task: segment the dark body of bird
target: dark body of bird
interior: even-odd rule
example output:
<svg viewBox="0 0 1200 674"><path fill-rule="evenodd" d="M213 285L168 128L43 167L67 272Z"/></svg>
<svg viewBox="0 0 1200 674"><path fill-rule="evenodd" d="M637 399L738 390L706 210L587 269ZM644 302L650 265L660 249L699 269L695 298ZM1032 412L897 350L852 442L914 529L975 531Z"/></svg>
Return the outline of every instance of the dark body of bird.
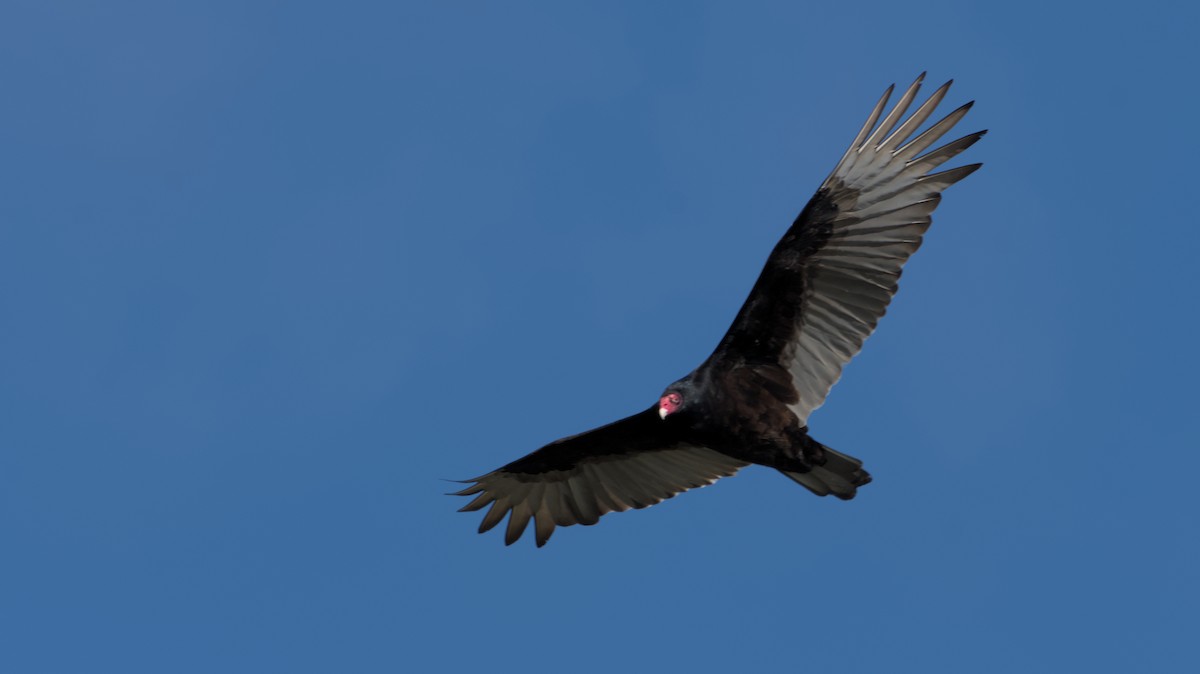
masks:
<svg viewBox="0 0 1200 674"><path fill-rule="evenodd" d="M751 463L774 468L818 495L851 499L871 479L859 460L826 447L808 436L807 421L885 313L905 263L920 244L943 190L981 167L975 164L929 173L976 142L985 132L979 131L927 152L972 106L968 103L909 140L942 100L951 83L942 86L908 118L901 121L921 86L921 75L880 122L892 89L885 92L848 150L776 246L734 322L711 356L688 376L672 384L649 409L594 430L559 440L477 479L456 495L476 496L463 510L472 511L491 505L479 528L487 532L509 514L505 543L516 542L533 519L539 548L558 526L596 523L605 513L649 506L691 488L707 485Z"/></svg>

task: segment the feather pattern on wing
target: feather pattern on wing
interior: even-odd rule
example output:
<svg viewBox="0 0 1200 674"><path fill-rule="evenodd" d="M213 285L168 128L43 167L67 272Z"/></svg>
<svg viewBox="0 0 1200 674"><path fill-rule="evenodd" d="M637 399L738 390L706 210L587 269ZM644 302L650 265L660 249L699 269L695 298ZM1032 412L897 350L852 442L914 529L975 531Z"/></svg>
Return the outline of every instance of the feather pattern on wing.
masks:
<svg viewBox="0 0 1200 674"><path fill-rule="evenodd" d="M466 481L474 484L454 494L476 497L460 511L476 511L490 505L479 527L481 534L499 524L507 513L509 520L505 533L506 545L519 540L532 518L538 548L548 541L556 526L593 525L606 513L649 507L689 489L708 485L720 478L733 475L747 463L704 447L687 445L667 436L655 406L643 412L589 432L558 440L491 473Z"/></svg>
<svg viewBox="0 0 1200 674"><path fill-rule="evenodd" d="M893 88L884 93L849 149L773 251L759 279L711 361L718 366L725 359L776 363L790 371L797 396L789 404L802 425L824 400L845 366L859 351L880 320L897 289L902 266L920 245L943 190L978 169L979 163L935 173L928 173L975 143L985 132L974 133L920 155L953 127L972 106L965 104L909 141L945 96L952 82L943 85L907 119L900 122L920 89L924 74L909 87L889 113L880 120Z"/></svg>

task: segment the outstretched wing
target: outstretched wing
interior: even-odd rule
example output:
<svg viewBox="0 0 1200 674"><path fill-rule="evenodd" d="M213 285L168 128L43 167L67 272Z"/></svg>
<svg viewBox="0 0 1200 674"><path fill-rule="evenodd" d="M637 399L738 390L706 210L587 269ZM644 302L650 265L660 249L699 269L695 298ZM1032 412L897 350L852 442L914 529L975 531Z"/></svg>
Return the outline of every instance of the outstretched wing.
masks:
<svg viewBox="0 0 1200 674"><path fill-rule="evenodd" d="M980 168L979 163L930 174L934 169L975 143L986 131L979 131L925 153L967 113L973 103L961 106L915 138L908 140L933 112L952 83L943 85L907 119L900 123L920 87L924 73L909 88L880 123L879 119L894 88L888 87L849 149L770 255L763 271L713 358L776 363L790 372L797 395L790 405L802 424L823 401L844 367L860 350L895 294L902 266L920 245L943 190Z"/></svg>
<svg viewBox="0 0 1200 674"><path fill-rule="evenodd" d="M480 525L480 534L491 529L510 513L505 538L506 545L519 540L532 517L535 521L536 543L539 548L547 542L556 526L592 525L609 512L648 507L689 489L708 485L723 477L732 475L747 464L707 448L685 444L671 437L655 406L645 411L586 433L560 439L491 473L466 481L474 484L454 494L477 497L459 511L476 511L492 504Z"/></svg>

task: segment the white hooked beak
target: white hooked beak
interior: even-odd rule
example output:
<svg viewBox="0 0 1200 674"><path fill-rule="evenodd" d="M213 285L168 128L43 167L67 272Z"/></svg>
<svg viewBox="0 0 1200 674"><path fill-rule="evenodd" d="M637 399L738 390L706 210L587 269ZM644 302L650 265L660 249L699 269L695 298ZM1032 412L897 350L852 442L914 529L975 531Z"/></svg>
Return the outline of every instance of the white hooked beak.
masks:
<svg viewBox="0 0 1200 674"><path fill-rule="evenodd" d="M658 412L661 419L665 421L668 414L666 408L660 405Z"/></svg>

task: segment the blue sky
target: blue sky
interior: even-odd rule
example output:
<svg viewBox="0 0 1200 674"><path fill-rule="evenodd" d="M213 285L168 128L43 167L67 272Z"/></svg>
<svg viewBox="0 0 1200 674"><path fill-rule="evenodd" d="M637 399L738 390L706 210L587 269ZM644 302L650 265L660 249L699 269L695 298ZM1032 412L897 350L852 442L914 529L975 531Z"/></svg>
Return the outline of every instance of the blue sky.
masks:
<svg viewBox="0 0 1200 674"><path fill-rule="evenodd" d="M521 3L12 3L0 10L0 505L0 669L9 672L396 672L468 667L496 671L740 671L1111 672L1188 670L1200 615L1196 412L1198 363L1195 84L1197 10L1153 2L1070 13L1049 3ZM864 459L876 480L851 503L816 498L773 472L757 468L653 508L558 532L546 549L479 535L442 479L477 476L552 440L641 409L706 356L725 330L776 240L838 158L883 88L925 71L933 84L956 77L946 108L977 99L961 130L992 130L965 158L987 166L949 191L886 319L810 423L817 439Z"/></svg>

